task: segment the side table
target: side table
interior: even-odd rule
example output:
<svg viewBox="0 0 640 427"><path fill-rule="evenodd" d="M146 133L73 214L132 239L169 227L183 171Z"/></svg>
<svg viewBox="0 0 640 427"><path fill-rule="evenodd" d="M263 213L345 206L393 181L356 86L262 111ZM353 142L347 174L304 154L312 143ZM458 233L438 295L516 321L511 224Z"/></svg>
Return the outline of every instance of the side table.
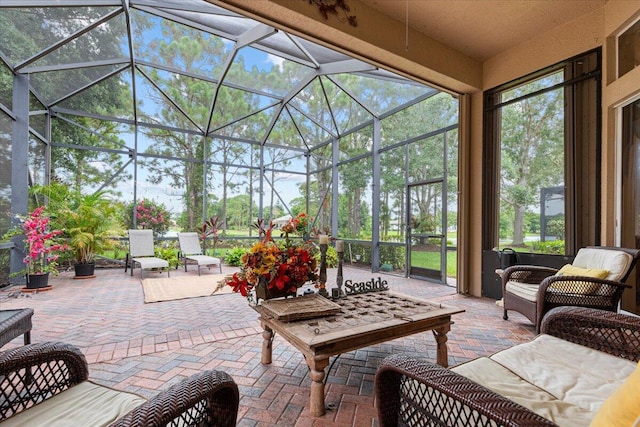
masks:
<svg viewBox="0 0 640 427"><path fill-rule="evenodd" d="M31 339L30 332L32 328L32 317L34 313L34 310L30 308L22 309L0 310L0 348L23 333L24 335L24 344L26 345L31 343Z"/></svg>

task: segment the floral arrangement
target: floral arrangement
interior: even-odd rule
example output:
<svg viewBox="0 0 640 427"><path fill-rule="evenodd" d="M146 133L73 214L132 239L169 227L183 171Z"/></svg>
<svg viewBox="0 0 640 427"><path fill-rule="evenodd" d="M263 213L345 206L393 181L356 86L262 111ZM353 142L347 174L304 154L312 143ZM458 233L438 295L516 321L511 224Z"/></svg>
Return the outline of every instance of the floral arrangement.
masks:
<svg viewBox="0 0 640 427"><path fill-rule="evenodd" d="M50 219L45 213L46 207L42 206L33 210L24 220L21 227L16 227L5 234L4 238L8 238L18 235L24 234L24 239L26 255L22 262L27 265L24 270L13 274L42 274L49 273L58 274L57 261L59 254L67 249L67 245L58 243L55 238L62 234L62 230L48 231Z"/></svg>
<svg viewBox="0 0 640 427"><path fill-rule="evenodd" d="M290 228L296 220L292 219L282 230L285 240L280 245L274 241L272 236L273 228L273 222L264 230L261 219L256 225L262 238L247 252L241 257L242 265L240 271L224 279L221 283L231 286L234 292L238 292L247 297L251 298L251 291L258 286L262 286L271 291L279 291L283 293L293 293L306 282L314 282L318 279L317 272L317 262L314 254L315 248L307 242L293 243L288 236Z"/></svg>

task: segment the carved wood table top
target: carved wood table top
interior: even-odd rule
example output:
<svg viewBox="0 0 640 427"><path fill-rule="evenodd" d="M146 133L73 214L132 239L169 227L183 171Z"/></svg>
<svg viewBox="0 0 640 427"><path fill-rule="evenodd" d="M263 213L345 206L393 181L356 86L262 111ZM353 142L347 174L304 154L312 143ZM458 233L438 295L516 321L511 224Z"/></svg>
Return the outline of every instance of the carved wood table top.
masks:
<svg viewBox="0 0 640 427"><path fill-rule="evenodd" d="M275 331L302 353L311 371L311 415L318 416L325 414L324 395L324 370L332 356L398 338L430 330L434 333L437 345L437 363L443 366L448 366L448 354L446 344L446 335L450 329L452 315L464 312L464 310L389 291L385 291L345 296L333 301L341 307L340 313L333 315L289 322L278 320L260 306L253 307L259 313L263 331L262 364L271 364L273 335Z"/></svg>

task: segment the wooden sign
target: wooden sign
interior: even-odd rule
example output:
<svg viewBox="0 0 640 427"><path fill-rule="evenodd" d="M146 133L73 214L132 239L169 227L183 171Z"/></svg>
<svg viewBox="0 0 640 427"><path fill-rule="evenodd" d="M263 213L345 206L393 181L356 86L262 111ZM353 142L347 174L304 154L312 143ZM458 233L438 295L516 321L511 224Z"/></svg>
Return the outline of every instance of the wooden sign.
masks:
<svg viewBox="0 0 640 427"><path fill-rule="evenodd" d="M358 294L373 292L385 291L389 290L388 283L380 277L364 282L354 282L351 280L346 280L344 283L345 292L347 295Z"/></svg>

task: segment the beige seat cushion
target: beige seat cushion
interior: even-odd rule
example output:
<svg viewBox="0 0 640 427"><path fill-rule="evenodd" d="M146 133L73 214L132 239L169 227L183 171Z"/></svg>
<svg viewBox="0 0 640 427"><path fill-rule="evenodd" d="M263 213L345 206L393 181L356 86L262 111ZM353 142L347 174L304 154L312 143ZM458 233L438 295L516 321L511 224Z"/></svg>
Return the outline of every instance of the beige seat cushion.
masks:
<svg viewBox="0 0 640 427"><path fill-rule="evenodd" d="M539 288L539 284L533 284L525 283L514 281L508 281L505 287L506 291L510 293L520 297L526 300L535 302Z"/></svg>
<svg viewBox="0 0 640 427"><path fill-rule="evenodd" d="M197 262L198 265L205 265L203 266L212 265L220 265L220 259L218 258L205 255L187 255L186 258Z"/></svg>
<svg viewBox="0 0 640 427"><path fill-rule="evenodd" d="M138 258L132 258L135 262L139 263L142 269L163 268L169 268L169 263L165 260L159 258L153 257L140 257Z"/></svg>
<svg viewBox="0 0 640 427"><path fill-rule="evenodd" d="M565 402L571 403L595 414L606 398L613 394L634 371L636 363L554 337L547 335L540 335L531 342L518 345L492 355L492 359L524 380Z"/></svg>
<svg viewBox="0 0 640 427"><path fill-rule="evenodd" d="M83 426L107 426L146 401L143 397L133 394L119 391L93 383L89 381L85 381L33 407L14 415L2 423L2 427L35 426L60 427Z"/></svg>
<svg viewBox="0 0 640 427"><path fill-rule="evenodd" d="M591 411L570 403L559 400L547 392L524 380L493 360L483 357L457 366L450 369L484 386L498 394L504 396L561 426L583 427L588 425L593 415Z"/></svg>
<svg viewBox="0 0 640 427"><path fill-rule="evenodd" d="M625 252L607 249L589 248L582 248L581 247L571 265L582 268L599 269L607 270L609 273L606 279L611 280L620 281L628 269L632 261L633 257L629 254Z"/></svg>

